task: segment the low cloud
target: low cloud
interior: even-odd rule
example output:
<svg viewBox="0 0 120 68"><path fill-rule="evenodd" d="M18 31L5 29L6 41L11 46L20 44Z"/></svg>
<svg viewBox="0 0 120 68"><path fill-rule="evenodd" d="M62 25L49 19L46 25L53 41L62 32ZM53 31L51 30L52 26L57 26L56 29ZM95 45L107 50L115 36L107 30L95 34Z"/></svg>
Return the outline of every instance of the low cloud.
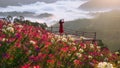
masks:
<svg viewBox="0 0 120 68"><path fill-rule="evenodd" d="M34 15L32 16L31 17L35 17L31 19L33 20L42 21L50 23L57 21L60 19L65 19L65 21L69 21L81 18L90 18L93 16L90 16L88 11L85 11L79 10L79 6L85 3L87 1L81 0L58 0L60 1L51 2L53 3L39 2L40 1L30 4L22 5L18 6L14 6L0 7L0 12L4 13L17 12L19 12L15 14L17 14L27 12L30 12L28 13L28 15ZM48 17L47 17L45 13L47 13ZM41 16L41 15L44 17L43 19ZM45 14L45 18L44 16L43 14ZM26 14L25 16L27 16L27 13ZM31 14L29 14L29 13L33 13ZM50 17L49 15L50 13ZM30 16L29 18L30 19Z"/></svg>
<svg viewBox="0 0 120 68"><path fill-rule="evenodd" d="M92 11L102 11L109 10L120 9L119 6L120 8L120 0L89 0L89 1L81 5L79 8L83 10Z"/></svg>

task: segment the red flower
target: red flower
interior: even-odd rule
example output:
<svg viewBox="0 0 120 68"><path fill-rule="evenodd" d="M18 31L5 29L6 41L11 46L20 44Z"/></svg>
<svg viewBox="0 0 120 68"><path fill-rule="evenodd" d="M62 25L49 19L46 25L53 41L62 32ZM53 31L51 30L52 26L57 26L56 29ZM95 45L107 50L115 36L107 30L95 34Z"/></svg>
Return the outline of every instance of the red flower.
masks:
<svg viewBox="0 0 120 68"><path fill-rule="evenodd" d="M62 50L60 51L67 52L69 49L69 47L64 47L60 49Z"/></svg>
<svg viewBox="0 0 120 68"><path fill-rule="evenodd" d="M30 64L25 64L25 65L20 68L30 68Z"/></svg>
<svg viewBox="0 0 120 68"><path fill-rule="evenodd" d="M53 59L51 60L47 60L47 63L54 64L55 61Z"/></svg>

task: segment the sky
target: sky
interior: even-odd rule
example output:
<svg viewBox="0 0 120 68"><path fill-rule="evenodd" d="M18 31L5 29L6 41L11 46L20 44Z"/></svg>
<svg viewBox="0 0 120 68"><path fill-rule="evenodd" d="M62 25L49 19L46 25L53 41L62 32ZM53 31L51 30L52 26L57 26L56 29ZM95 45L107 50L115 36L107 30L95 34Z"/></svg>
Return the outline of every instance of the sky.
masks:
<svg viewBox="0 0 120 68"><path fill-rule="evenodd" d="M81 5L91 2L93 0L36 0L32 1L34 0L29 0L29 3L28 1L24 2L23 0L11 0L11 1L7 3L5 2L9 0L1 0L2 5L1 3L0 6L0 16L4 15L3 14L3 13L7 13L9 15L10 12L14 12L12 14L15 12L17 12L17 14L27 12L30 14L31 13L30 17L27 13L25 14L22 15L26 17L24 18L31 20L31 21L46 22L48 26L50 26L54 24L60 19L64 19L66 21L70 21L83 18L92 18L94 17L89 14L91 12L104 12L107 10L91 11L87 10L87 11L83 9L80 8ZM43 15L46 14L49 16L41 17L39 16ZM107 11L109 11L108 9Z"/></svg>

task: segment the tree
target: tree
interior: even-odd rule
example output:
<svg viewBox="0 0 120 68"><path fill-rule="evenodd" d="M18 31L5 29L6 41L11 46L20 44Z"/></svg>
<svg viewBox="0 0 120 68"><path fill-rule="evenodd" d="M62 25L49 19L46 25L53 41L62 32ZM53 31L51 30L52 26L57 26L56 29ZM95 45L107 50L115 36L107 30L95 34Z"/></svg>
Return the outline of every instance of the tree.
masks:
<svg viewBox="0 0 120 68"><path fill-rule="evenodd" d="M13 18L12 16L9 15L7 16L7 20L10 24L12 22Z"/></svg>
<svg viewBox="0 0 120 68"><path fill-rule="evenodd" d="M23 16L19 16L20 21L24 21L24 17Z"/></svg>

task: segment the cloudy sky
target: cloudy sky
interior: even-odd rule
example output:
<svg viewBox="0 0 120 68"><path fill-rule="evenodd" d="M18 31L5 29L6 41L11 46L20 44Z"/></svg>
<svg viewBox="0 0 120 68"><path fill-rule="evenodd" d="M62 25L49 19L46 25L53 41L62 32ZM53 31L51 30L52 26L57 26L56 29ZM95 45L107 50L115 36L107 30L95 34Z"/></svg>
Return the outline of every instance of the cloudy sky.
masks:
<svg viewBox="0 0 120 68"><path fill-rule="evenodd" d="M65 19L65 21L69 21L82 18L91 18L94 16L90 16L90 13L93 12L102 12L109 11L114 8L118 8L120 3L119 3L120 1L118 0L110 0L112 1L108 0L28 0L30 1L26 0L0 0L0 16L5 16L10 15L15 16L20 15L24 16L28 19L32 20L33 21L45 22L49 25L51 25L55 23L60 19ZM102 8L101 6L102 3ZM106 6L107 3L107 8Z"/></svg>

